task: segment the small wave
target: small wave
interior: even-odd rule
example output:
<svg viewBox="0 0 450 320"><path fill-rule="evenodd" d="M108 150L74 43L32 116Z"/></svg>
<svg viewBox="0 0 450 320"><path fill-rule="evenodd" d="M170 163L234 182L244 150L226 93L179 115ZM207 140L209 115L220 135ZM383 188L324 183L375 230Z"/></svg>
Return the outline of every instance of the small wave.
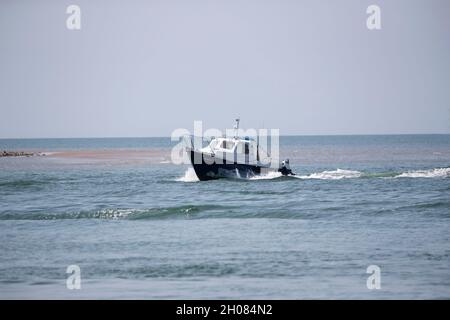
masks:
<svg viewBox="0 0 450 320"><path fill-rule="evenodd" d="M338 170L329 171L325 171L318 173L313 173L308 175L296 176L294 176L300 179L310 179L331 180L337 180L351 178L358 178L362 176L362 173L358 171L349 170L337 169Z"/></svg>
<svg viewBox="0 0 450 320"><path fill-rule="evenodd" d="M47 183L47 181L29 180L25 179L21 179L21 180L8 181L4 181L0 182L0 187L28 187L33 186L42 185Z"/></svg>
<svg viewBox="0 0 450 320"><path fill-rule="evenodd" d="M58 179L54 178L43 178L35 179L29 178L31 179L24 179L12 180L0 181L0 190L12 192L23 191L39 190L44 188L54 183L58 183Z"/></svg>
<svg viewBox="0 0 450 320"><path fill-rule="evenodd" d="M420 203L413 205L404 207L404 208L409 209L419 208L420 209L428 209L441 208L446 209L450 208L450 202L448 201L436 201L434 202L430 202Z"/></svg>
<svg viewBox="0 0 450 320"><path fill-rule="evenodd" d="M185 206L168 207L144 209L128 209L114 208L98 210L74 212L48 213L34 212L29 213L15 212L4 213L0 214L0 220L67 220L84 219L129 220L161 219L168 218L174 218L178 217L183 218L190 217L190 215L207 212L230 210L231 207L225 207L217 205L183 205Z"/></svg>
<svg viewBox="0 0 450 320"><path fill-rule="evenodd" d="M434 168L436 169L424 170L418 170L405 172L400 174L395 177L398 178L441 178L450 177L450 168Z"/></svg>
<svg viewBox="0 0 450 320"><path fill-rule="evenodd" d="M195 182L199 181L199 180L193 168L188 168L184 174L185 175L177 179L176 180L176 181L181 182Z"/></svg>

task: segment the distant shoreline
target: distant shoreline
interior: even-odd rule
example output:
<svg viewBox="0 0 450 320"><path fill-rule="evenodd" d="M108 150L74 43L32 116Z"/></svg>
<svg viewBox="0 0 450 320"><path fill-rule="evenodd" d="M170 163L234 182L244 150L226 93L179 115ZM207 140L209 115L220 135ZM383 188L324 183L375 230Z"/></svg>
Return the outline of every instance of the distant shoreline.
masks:
<svg viewBox="0 0 450 320"><path fill-rule="evenodd" d="M152 149L103 149L63 150L53 151L44 150L40 151L28 150L12 151L0 150L0 158L37 158L45 156L48 160L53 159L71 159L76 161L81 160L90 162L93 161L102 161L105 163L141 163L170 163L170 149L160 149L162 148Z"/></svg>
<svg viewBox="0 0 450 320"><path fill-rule="evenodd" d="M48 154L41 152L35 152L17 151L9 151L5 150L1 152L0 153L0 157L26 157L41 156L45 156Z"/></svg>

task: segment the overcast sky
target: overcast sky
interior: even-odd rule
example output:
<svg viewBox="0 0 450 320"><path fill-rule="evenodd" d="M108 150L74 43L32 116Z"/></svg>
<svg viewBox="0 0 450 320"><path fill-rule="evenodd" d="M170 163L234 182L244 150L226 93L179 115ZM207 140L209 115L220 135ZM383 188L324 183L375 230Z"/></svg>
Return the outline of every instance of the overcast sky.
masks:
<svg viewBox="0 0 450 320"><path fill-rule="evenodd" d="M0 5L0 138L55 137L169 136L175 128L193 129L193 120L203 120L205 128L230 128L236 116L240 116L243 128L279 128L282 134L372 134L395 133L450 133L450 0L401 1L357 0L214 0L94 1L1 0ZM66 25L66 7L75 3L81 7L81 30L67 30ZM381 30L369 31L366 26L366 9L372 3L381 7Z"/></svg>

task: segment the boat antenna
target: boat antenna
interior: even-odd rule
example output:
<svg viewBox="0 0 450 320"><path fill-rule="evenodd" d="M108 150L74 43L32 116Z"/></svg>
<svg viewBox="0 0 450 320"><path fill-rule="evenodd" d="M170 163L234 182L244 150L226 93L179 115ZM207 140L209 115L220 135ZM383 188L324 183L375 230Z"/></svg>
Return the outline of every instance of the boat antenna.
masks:
<svg viewBox="0 0 450 320"><path fill-rule="evenodd" d="M238 140L236 139L238 139L238 135L239 125L240 119L238 118L235 119L236 122L234 127L235 131L235 134L234 139Z"/></svg>

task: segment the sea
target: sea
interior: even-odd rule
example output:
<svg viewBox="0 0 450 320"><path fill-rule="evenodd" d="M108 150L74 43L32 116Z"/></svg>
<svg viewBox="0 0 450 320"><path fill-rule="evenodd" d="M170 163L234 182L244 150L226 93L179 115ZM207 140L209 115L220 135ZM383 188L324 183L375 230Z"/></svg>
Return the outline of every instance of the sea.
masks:
<svg viewBox="0 0 450 320"><path fill-rule="evenodd" d="M0 150L40 151L43 155L27 157L0 157L0 299L365 299L450 299L450 135L350 135L346 136L284 136L280 138L280 158L289 158L295 176L285 177L275 174L249 178L236 177L200 182L189 165L173 165L170 155L175 142L167 138L37 139L1 139Z"/></svg>

